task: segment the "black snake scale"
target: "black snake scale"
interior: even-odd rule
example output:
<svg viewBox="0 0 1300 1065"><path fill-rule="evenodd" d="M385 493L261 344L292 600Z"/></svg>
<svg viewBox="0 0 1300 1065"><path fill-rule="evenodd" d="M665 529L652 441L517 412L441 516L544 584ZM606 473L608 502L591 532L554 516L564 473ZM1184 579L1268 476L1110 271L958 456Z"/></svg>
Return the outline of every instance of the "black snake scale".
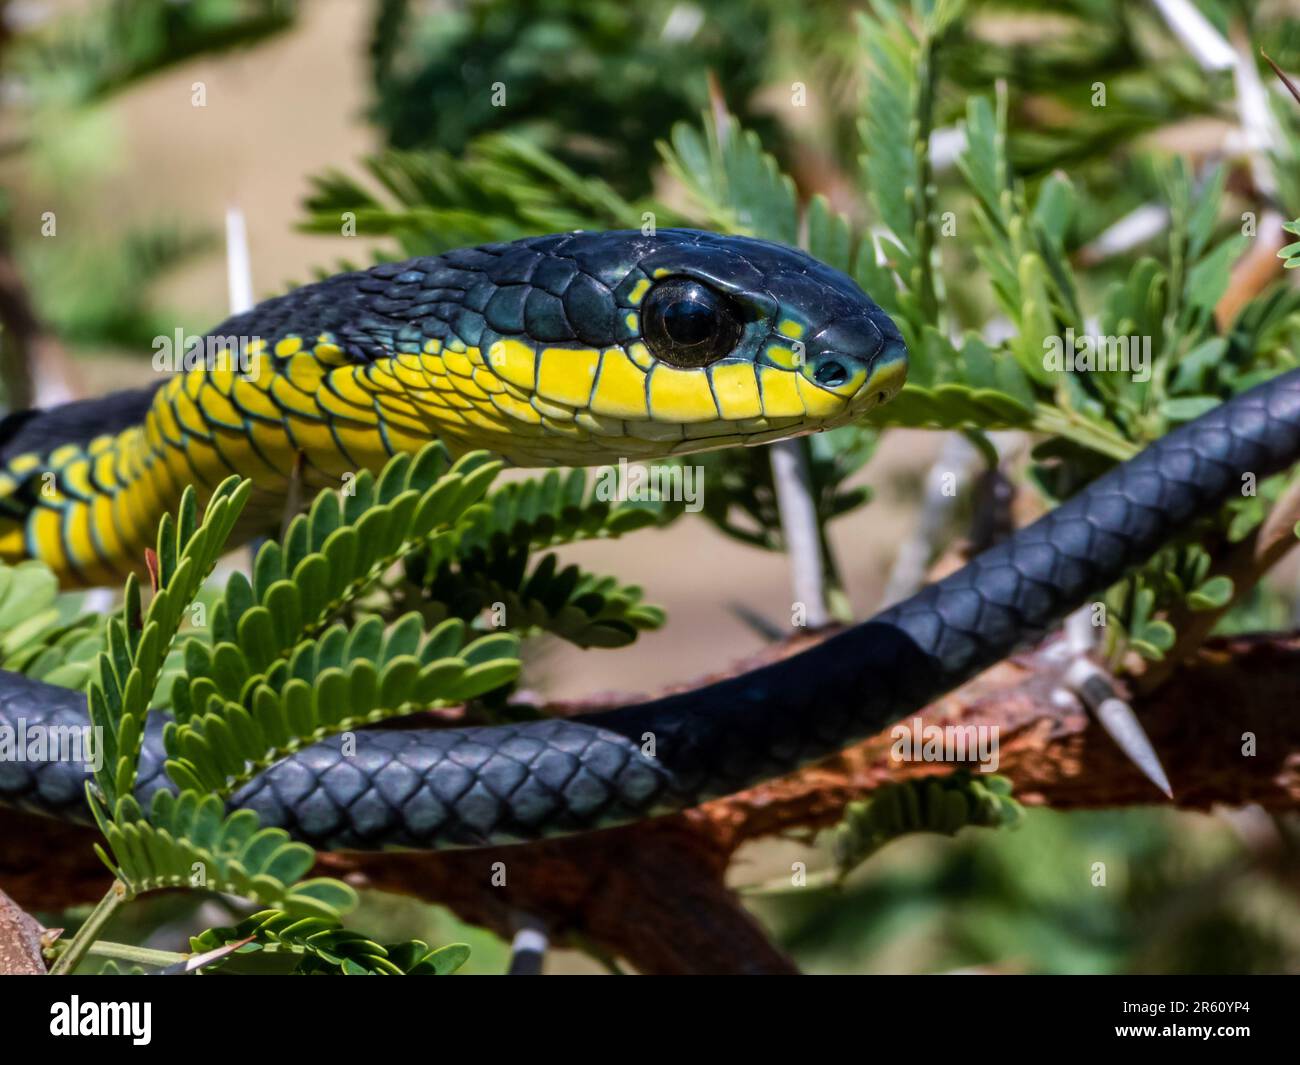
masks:
<svg viewBox="0 0 1300 1065"><path fill-rule="evenodd" d="M1292 371L1233 399L1157 442L1009 540L981 554L964 568L887 611L789 659L686 693L596 715L500 727L358 733L355 754L346 758L336 737L281 762L249 784L231 800L316 847L336 849L433 848L524 841L638 820L729 793L820 759L912 712L1025 643L1242 488L1243 474L1264 478L1300 458L1300 371ZM0 762L0 803L56 816L84 819L82 768L65 763ZM84 724L84 697L8 674L0 691L0 723ZM140 788L143 796L164 785L159 728L146 741ZM652 737L654 758L642 752Z"/></svg>

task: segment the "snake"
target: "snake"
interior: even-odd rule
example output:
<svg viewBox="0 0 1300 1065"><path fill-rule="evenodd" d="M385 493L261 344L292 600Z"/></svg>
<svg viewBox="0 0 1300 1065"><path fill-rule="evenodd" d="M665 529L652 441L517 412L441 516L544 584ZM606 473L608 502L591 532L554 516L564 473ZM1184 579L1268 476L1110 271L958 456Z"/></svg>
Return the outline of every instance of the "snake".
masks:
<svg viewBox="0 0 1300 1065"><path fill-rule="evenodd" d="M0 559L40 558L70 587L104 584L140 567L159 520L187 484L208 492L233 472L253 482L242 535L273 529L295 479L315 491L440 438L453 453L486 447L518 466L589 465L772 442L857 421L902 390L908 349L898 326L849 276L794 248L749 237L664 229L567 233L492 244L343 273L259 304L208 333L193 364L153 387L8 416L0 426ZM1243 475L1265 478L1300 458L1300 369L1244 391L1159 439L949 576L790 657L685 691L596 713L471 727L392 727L322 740L277 762L242 786L228 801L320 850L430 849L519 844L658 818L783 776L872 736L1041 636L1240 489ZM67 761L0 760L0 804L69 821L88 822L84 767ZM0 671L0 727L87 725L84 694ZM171 784L164 771L163 713L149 714L136 792L143 803Z"/></svg>

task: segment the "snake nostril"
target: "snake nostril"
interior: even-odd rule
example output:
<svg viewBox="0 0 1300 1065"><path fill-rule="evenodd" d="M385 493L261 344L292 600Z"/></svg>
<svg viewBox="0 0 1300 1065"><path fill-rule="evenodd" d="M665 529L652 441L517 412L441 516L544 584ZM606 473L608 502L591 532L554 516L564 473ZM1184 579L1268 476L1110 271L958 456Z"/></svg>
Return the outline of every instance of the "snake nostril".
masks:
<svg viewBox="0 0 1300 1065"><path fill-rule="evenodd" d="M834 360L827 360L817 367L814 377L817 384L829 387L837 387L843 385L848 379L848 371L842 364Z"/></svg>

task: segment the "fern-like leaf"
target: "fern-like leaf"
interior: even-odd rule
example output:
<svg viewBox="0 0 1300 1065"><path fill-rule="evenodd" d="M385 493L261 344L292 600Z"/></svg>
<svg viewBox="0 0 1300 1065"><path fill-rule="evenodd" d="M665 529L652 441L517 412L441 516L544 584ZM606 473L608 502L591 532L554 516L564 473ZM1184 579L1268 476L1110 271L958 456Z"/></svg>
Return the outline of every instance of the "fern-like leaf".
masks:
<svg viewBox="0 0 1300 1065"><path fill-rule="evenodd" d="M499 632L466 642L467 628L460 619L449 619L424 637L421 615L411 612L386 631L379 617L363 618L349 630L340 624L296 645L286 658L276 659L264 672L255 672L236 646L225 642L211 649L198 642L187 645L187 672L173 690L177 719L164 730L168 774L181 788L226 795L281 758L325 737L421 709L469 701L512 682L519 676L518 637Z"/></svg>
<svg viewBox="0 0 1300 1065"><path fill-rule="evenodd" d="M104 633L98 615L77 613L78 595L59 595L57 578L44 562L28 560L12 566L0 563L0 664L6 669L23 673L46 682L72 688L85 688L89 681L96 655L104 647Z"/></svg>
<svg viewBox="0 0 1300 1065"><path fill-rule="evenodd" d="M886 783L875 789L867 799L849 804L839 825L832 832L832 847L840 877L845 876L892 839L915 832L928 832L951 835L968 826L993 828L1015 826L1022 817L1022 808L1011 796L1011 781L1001 776L976 776L964 769L950 774Z"/></svg>
<svg viewBox="0 0 1300 1065"><path fill-rule="evenodd" d="M269 908L255 914L234 926L210 929L190 939L192 951L203 953L246 940L236 951L208 968L233 965L249 956L289 959L295 973L321 975L450 975L469 958L469 948L463 944L451 944L435 949L418 940L383 945L342 927L335 919L312 916L305 917Z"/></svg>
<svg viewBox="0 0 1300 1065"><path fill-rule="evenodd" d="M197 498L192 486L183 493L177 520L166 514L160 524L155 558L157 587L146 611L141 609L139 582L133 575L127 579L123 611L107 623L107 648L98 655L96 672L88 691L90 717L103 748L102 764L94 776L99 796L91 796L111 811L134 791L145 718L169 649L182 621L182 617L215 564L251 491L251 483L231 476L214 490L201 525L197 519Z"/></svg>
<svg viewBox="0 0 1300 1065"><path fill-rule="evenodd" d="M155 792L147 818L133 797L119 798L109 817L105 808L92 803L92 810L109 850L96 843L95 851L132 896L166 888L190 888L234 894L301 916L333 918L355 906L356 894L344 883L329 879L301 880L316 860L312 848L292 840L282 828L260 828L255 814L243 809L227 816L223 798L186 791L178 797L165 789Z"/></svg>

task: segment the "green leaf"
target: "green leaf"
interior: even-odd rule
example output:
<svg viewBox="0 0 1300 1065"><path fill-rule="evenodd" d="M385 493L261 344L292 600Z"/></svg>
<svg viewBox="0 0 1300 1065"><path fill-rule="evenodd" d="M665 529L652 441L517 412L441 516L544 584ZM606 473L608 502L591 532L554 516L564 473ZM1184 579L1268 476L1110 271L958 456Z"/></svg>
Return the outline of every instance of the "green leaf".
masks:
<svg viewBox="0 0 1300 1065"><path fill-rule="evenodd" d="M963 768L945 776L934 776L884 784L874 789L866 800L850 803L832 835L832 846L840 880L891 840L910 833L929 831L952 836L966 826L989 828L1015 827L1022 820L1023 810L1011 796L1011 782L1005 778L975 773Z"/></svg>
<svg viewBox="0 0 1300 1065"><path fill-rule="evenodd" d="M175 566L160 574L160 586L142 615L140 611L138 579L128 578L123 611L108 621L108 650L100 652L88 695L92 722L115 736L111 758L107 757L95 778L108 810L115 810L120 799L129 799L134 783L144 720L161 677L162 669L181 621L183 611L194 599L216 560L221 543L208 535L213 528L220 527L223 541L251 492L251 483L231 476L213 491L202 522L195 526L191 513L195 507L194 488L187 488L181 499L182 526L194 530L186 541L172 543L174 524L166 518L160 523L159 548L175 559Z"/></svg>
<svg viewBox="0 0 1300 1065"><path fill-rule="evenodd" d="M1221 609L1231 601L1234 591L1234 584L1231 578L1221 575L1210 579L1199 586L1186 597L1189 607L1195 611L1205 611Z"/></svg>

